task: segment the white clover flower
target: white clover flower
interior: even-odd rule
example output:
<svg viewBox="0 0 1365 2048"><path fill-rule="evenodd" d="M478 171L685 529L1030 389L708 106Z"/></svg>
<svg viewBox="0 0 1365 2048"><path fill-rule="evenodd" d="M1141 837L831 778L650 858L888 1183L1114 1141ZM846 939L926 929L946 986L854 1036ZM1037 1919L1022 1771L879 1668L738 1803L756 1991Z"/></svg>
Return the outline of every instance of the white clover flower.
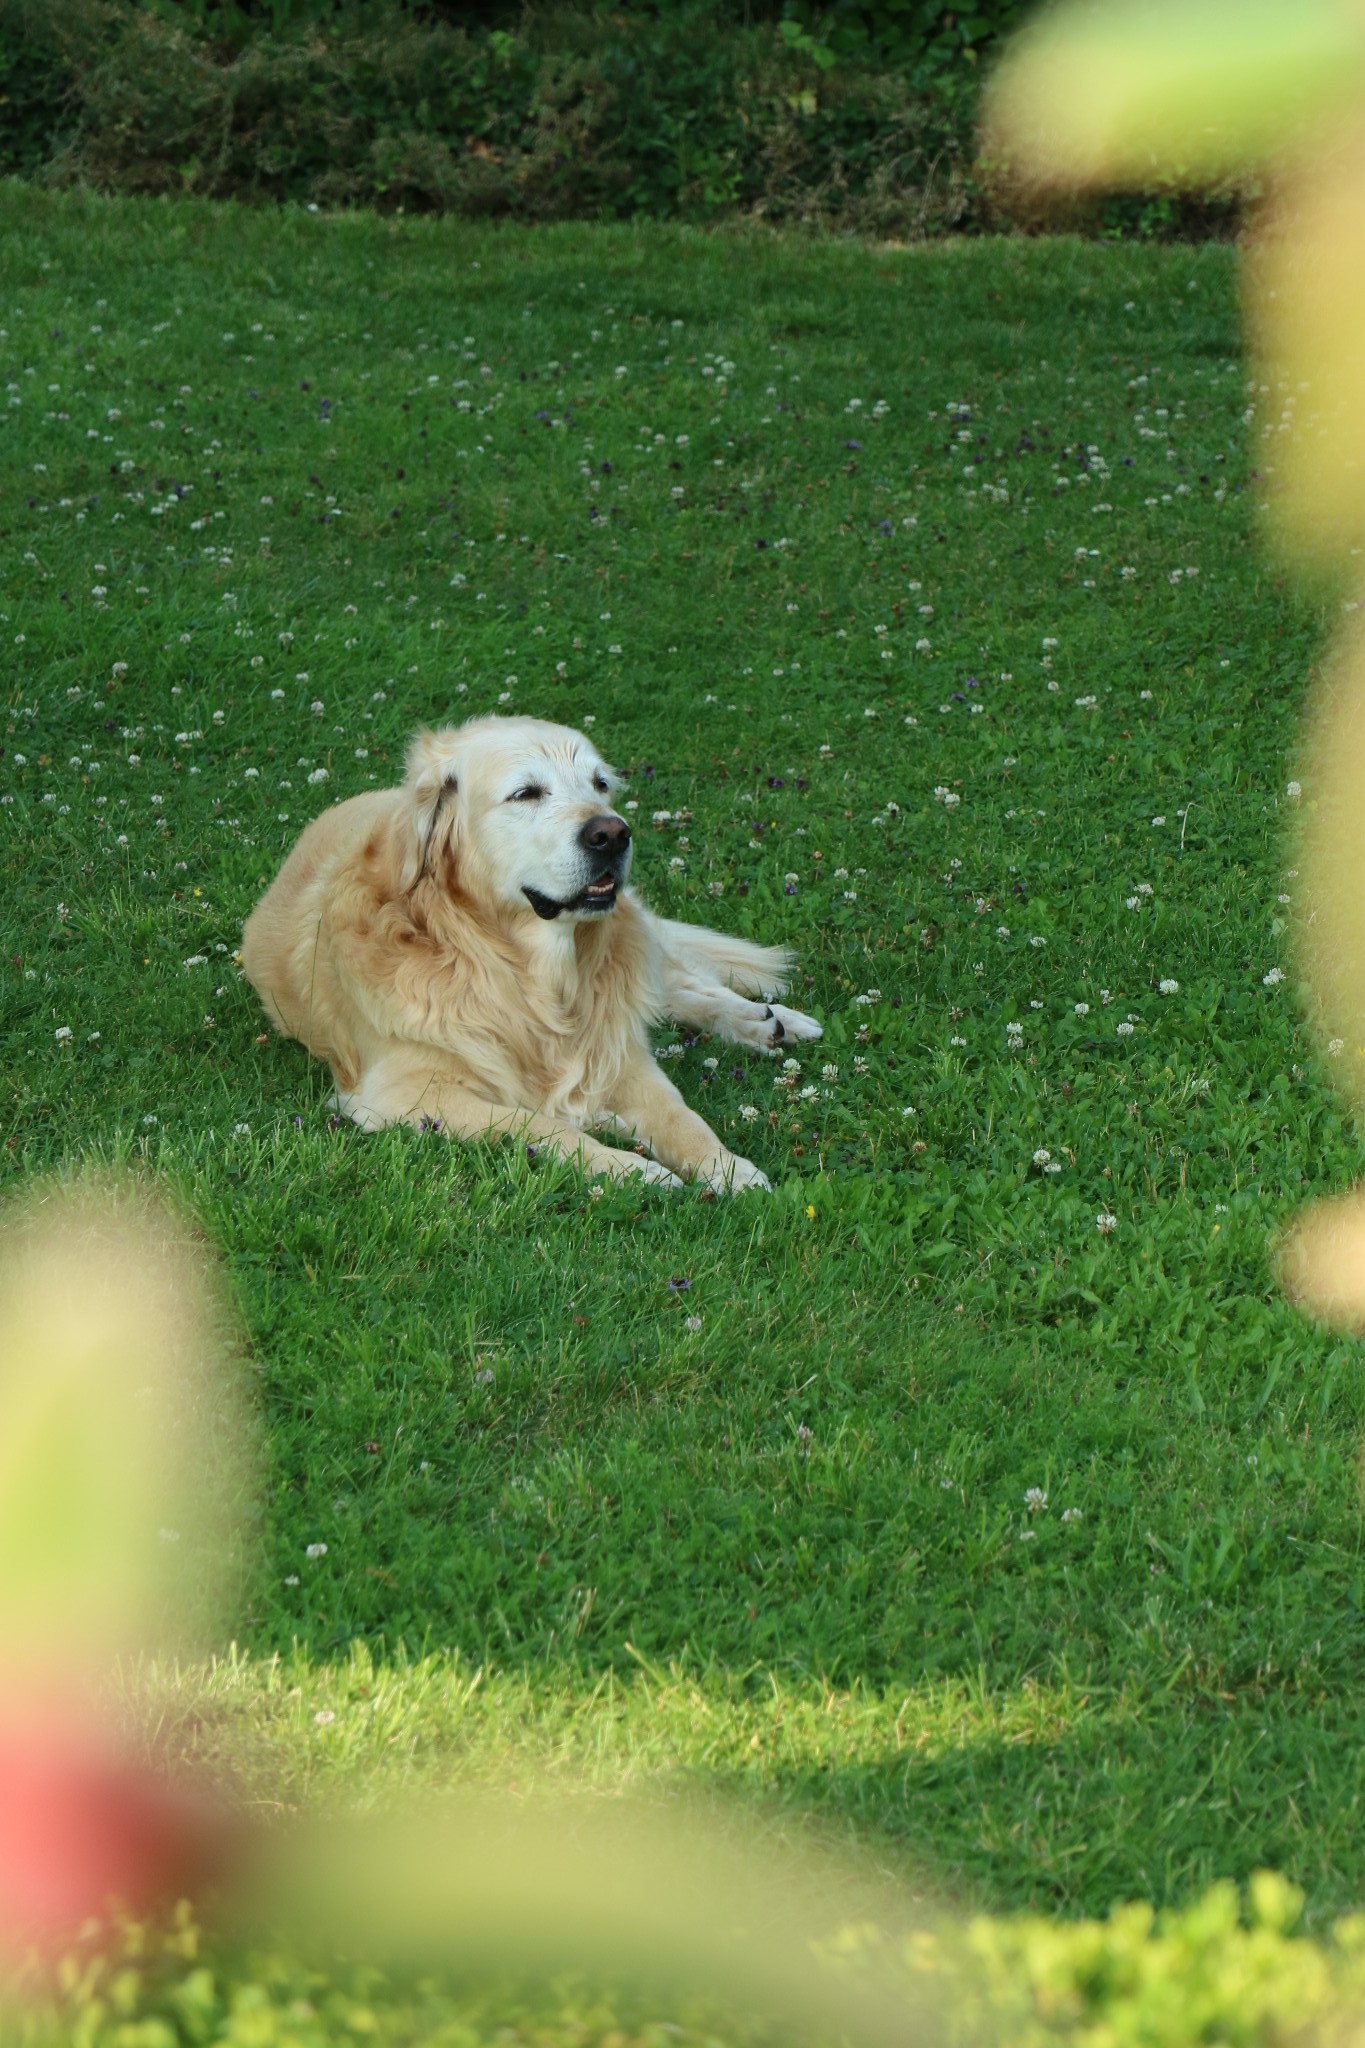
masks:
<svg viewBox="0 0 1365 2048"><path fill-rule="evenodd" d="M1126 1038L1133 1035L1135 1027L1131 1021L1123 1020L1116 1027L1116 1033L1119 1038Z"/></svg>
<svg viewBox="0 0 1365 2048"><path fill-rule="evenodd" d="M1163 996L1170 996L1179 992L1180 986L1178 980L1171 978L1163 978L1158 985L1159 993Z"/></svg>
<svg viewBox="0 0 1365 2048"><path fill-rule="evenodd" d="M1107 1236L1113 1234L1117 1228L1117 1218L1110 1212L1101 1212L1096 1217L1095 1221L1097 1230L1103 1235Z"/></svg>
<svg viewBox="0 0 1365 2048"><path fill-rule="evenodd" d="M822 1078L827 1082L838 1081L840 1069L836 1064L828 1063L822 1066L821 1071Z"/></svg>
<svg viewBox="0 0 1365 2048"><path fill-rule="evenodd" d="M71 1027L63 1026L56 1028L54 1035L57 1044L67 1044L73 1040L73 1031Z"/></svg>
<svg viewBox="0 0 1365 2048"><path fill-rule="evenodd" d="M313 785L321 784L329 779L329 771L324 767L318 767L311 771L306 778L308 784Z"/></svg>
<svg viewBox="0 0 1365 2048"><path fill-rule="evenodd" d="M763 1113L754 1104L742 1104L739 1108L739 1117L746 1122L751 1122L759 1119Z"/></svg>
<svg viewBox="0 0 1365 2048"><path fill-rule="evenodd" d="M1045 1490L1035 1486L1027 1489L1024 1496L1026 1507L1030 1514L1046 1511L1048 1503L1048 1496Z"/></svg>
<svg viewBox="0 0 1365 2048"><path fill-rule="evenodd" d="M1040 1168L1046 1168L1051 1162L1051 1153L1045 1148L1038 1148L1032 1156L1033 1164Z"/></svg>
<svg viewBox="0 0 1365 2048"><path fill-rule="evenodd" d="M324 1542L315 1542L306 1546L305 1555L307 1559L313 1560L328 1554L328 1545Z"/></svg>
<svg viewBox="0 0 1365 2048"><path fill-rule="evenodd" d="M1327 1050L1331 1057L1339 1057L1344 1050L1344 1041L1339 1038L1334 1038L1328 1041Z"/></svg>
<svg viewBox="0 0 1365 2048"><path fill-rule="evenodd" d="M1297 801L1301 795L1301 784L1295 780L1290 780L1286 786L1286 796L1293 801Z"/></svg>
<svg viewBox="0 0 1365 2048"><path fill-rule="evenodd" d="M1278 967L1272 967L1262 978L1263 986L1274 987L1281 983L1285 978L1284 970Z"/></svg>
<svg viewBox="0 0 1365 2048"><path fill-rule="evenodd" d="M1062 1512L1061 1520L1065 1524L1076 1523L1083 1519L1082 1511L1074 1507L1069 1507Z"/></svg>

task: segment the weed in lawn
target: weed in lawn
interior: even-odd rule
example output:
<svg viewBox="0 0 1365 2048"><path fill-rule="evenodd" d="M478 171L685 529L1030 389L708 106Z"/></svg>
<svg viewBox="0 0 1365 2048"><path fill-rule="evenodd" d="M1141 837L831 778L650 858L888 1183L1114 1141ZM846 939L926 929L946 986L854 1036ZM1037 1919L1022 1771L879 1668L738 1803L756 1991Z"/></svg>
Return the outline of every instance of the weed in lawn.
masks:
<svg viewBox="0 0 1365 2048"><path fill-rule="evenodd" d="M1362 1408L1356 1345L1309 1328L1275 1294L1267 1250L1281 1218L1360 1159L1283 975L1295 710L1323 623L1256 552L1231 253L1022 242L904 251L577 227L530 237L448 225L103 204L3 187L9 445L26 487L7 513L4 989L11 1047L4 1150L13 1182L93 1156L162 1173L195 1204L233 1273L268 1423L258 1576L232 1665L181 1680L196 1719L182 1738L302 1797L330 1777L361 1795L414 1773L690 1775L828 1816L975 1899L1091 1911L1276 1864L1324 1915L1358 1895L1364 1775L1353 1730L1363 1570L1353 1472ZM786 1065L664 1032L660 1051L686 1094L779 1184L759 1208L589 1187L555 1164L408 1132L369 1139L329 1123L322 1075L263 1028L231 961L242 919L305 820L324 803L392 780L414 723L505 706L586 726L629 777L641 886L655 907L800 948L796 1001L827 1022L819 1053Z"/></svg>

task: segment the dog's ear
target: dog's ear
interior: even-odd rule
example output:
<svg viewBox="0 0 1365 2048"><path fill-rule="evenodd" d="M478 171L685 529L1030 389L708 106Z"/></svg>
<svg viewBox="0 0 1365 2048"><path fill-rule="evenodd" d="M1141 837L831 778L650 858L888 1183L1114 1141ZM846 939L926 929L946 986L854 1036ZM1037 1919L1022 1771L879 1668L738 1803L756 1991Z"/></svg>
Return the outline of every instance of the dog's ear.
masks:
<svg viewBox="0 0 1365 2048"><path fill-rule="evenodd" d="M407 754L404 790L407 801L401 823L400 891L406 892L413 887L428 865L433 837L441 824L449 821L449 813L457 797L459 782L456 757L458 733L453 728L434 731L423 729L413 738Z"/></svg>

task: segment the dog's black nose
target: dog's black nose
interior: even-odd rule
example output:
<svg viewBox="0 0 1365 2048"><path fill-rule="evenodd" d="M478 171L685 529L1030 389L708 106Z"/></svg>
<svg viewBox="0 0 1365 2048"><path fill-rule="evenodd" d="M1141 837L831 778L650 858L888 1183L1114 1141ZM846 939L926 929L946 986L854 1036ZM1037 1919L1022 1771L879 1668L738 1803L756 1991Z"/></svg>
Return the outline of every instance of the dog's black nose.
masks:
<svg viewBox="0 0 1365 2048"><path fill-rule="evenodd" d="M631 841L630 826L619 816L605 814L589 819L583 826L579 836L582 847L587 851L612 857L622 854Z"/></svg>

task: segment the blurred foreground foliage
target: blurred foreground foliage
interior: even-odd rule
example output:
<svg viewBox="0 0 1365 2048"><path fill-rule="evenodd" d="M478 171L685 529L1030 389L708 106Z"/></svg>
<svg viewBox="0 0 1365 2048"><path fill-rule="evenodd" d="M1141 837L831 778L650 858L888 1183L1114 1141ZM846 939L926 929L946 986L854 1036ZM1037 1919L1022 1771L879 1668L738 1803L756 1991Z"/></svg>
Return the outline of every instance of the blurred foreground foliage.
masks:
<svg viewBox="0 0 1365 2048"><path fill-rule="evenodd" d="M1313 2035L1325 2044L1350 2029L1365 2000L1365 1915L1343 1919L1322 1943L1297 1934L1302 1898L1282 1877L1261 1873L1245 1889L1222 1883L1185 1908L1156 1914L1144 1904L1120 1906L1106 1920L1050 1921L1037 1917L984 1918L915 1935L901 1961L909 2017L925 1984L948 1997L954 2044L1001 2039L1020 2048L1184 2048L1202 2043L1267 2048ZM124 1922L110 1940L97 1932L8 2013L3 2037L31 2048L180 2048L182 2044L231 2044L236 2048L325 2048L337 2043L400 2044L541 2044L541 2048L694 2048L763 2043L776 2036L759 2019L718 2012L705 2001L621 1993L585 1983L466 1985L296 1954L218 1949L183 1906L159 1928ZM829 1967L852 1971L889 1962L875 1929L853 1929Z"/></svg>

